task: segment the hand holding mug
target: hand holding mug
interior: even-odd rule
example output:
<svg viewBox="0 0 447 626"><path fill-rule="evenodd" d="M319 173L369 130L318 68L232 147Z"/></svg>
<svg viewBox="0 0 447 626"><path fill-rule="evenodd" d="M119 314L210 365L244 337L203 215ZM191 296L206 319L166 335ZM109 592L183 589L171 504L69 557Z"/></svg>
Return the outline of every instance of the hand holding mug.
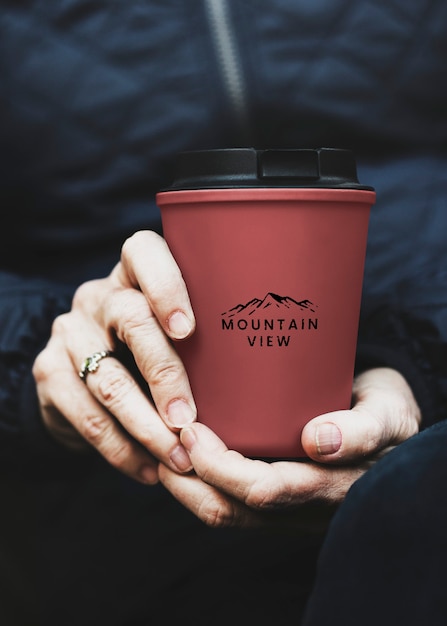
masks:
<svg viewBox="0 0 447 626"><path fill-rule="evenodd" d="M312 461L279 461L271 463L250 459L227 447L213 432L200 422L183 428L180 439L188 451L194 468L194 474L180 476L165 467L160 467L160 479L173 495L205 523L211 526L253 527L292 523L295 529L304 523L308 527L307 507L317 505L319 512L329 510L342 501L352 484L375 462L394 447L418 432L421 417L418 405L406 381L397 371L387 368L378 368L361 373L354 382L354 404L352 409L330 413L316 417L305 426L302 436L303 447ZM310 526L318 530L318 518L310 516Z"/></svg>
<svg viewBox="0 0 447 626"><path fill-rule="evenodd" d="M163 239L152 231L140 231L127 240L122 249L121 259L108 277L83 283L76 291L71 311L56 318L48 344L38 356L33 368L43 421L52 435L64 444L76 449L92 446L120 471L143 483L157 483L159 460L175 471L188 471L191 467L189 458L179 440L178 429L196 419L196 409L186 373L171 341L182 340L194 331L195 320L182 276ZM118 352L124 348L130 354L144 383L140 385L132 372L121 363Z"/></svg>

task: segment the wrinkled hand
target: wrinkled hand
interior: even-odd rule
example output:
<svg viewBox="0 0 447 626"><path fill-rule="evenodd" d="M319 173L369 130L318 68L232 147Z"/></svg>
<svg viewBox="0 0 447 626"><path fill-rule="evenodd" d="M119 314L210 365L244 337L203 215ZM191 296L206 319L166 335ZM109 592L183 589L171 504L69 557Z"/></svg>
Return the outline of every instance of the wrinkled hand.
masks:
<svg viewBox="0 0 447 626"><path fill-rule="evenodd" d="M197 423L183 428L180 439L188 451L194 468L194 473L182 476L174 473L167 467L160 467L160 479L176 498L208 525L249 527L293 520L299 522L307 505L336 505L342 501L351 485L383 454L418 431L420 419L420 411L413 395L405 380L397 371L386 368L377 368L359 375L353 384L353 409L329 413L316 417L305 426L302 435L303 445L311 460L307 462L278 461L271 463L249 459L235 451L229 450L221 440L203 424Z"/></svg>
<svg viewBox="0 0 447 626"><path fill-rule="evenodd" d="M51 337L46 347L36 359L33 370L43 420L50 433L61 442L72 448L80 448L87 443L95 448L116 468L140 482L153 484L158 481L158 460L175 471L185 472L191 469L190 460L179 440L179 428L196 419L196 409L184 368L170 341L185 338L194 331L195 322L186 288L180 272L163 239L151 231L140 231L126 241L122 249L121 260L107 278L86 282L77 289L71 311L58 317L54 322ZM102 359L97 370L88 374L84 383L78 375L84 359L96 351L115 350L120 346L129 350L141 375L149 387L153 400L129 369L116 358L110 357Z"/></svg>

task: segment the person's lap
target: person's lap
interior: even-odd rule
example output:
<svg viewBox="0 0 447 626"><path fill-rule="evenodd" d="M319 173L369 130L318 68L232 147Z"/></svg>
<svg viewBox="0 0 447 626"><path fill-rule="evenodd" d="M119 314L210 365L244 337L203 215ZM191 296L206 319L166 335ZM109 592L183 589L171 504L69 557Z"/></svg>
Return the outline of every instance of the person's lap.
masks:
<svg viewBox="0 0 447 626"><path fill-rule="evenodd" d="M447 421L443 421L417 435L390 452L358 481L353 486L334 517L320 553L315 584L309 601L303 626L322 626L327 624L393 626L397 624L443 626L447 623L447 487Z"/></svg>
<svg viewBox="0 0 447 626"><path fill-rule="evenodd" d="M6 626L99 626L142 626L179 621L184 624L272 624L276 626L298 623L312 584L316 560L322 537L320 533L264 532L210 529L184 509L161 487L143 487L121 475L99 459L85 461L72 460L51 466L18 471L14 477L2 474L3 508L0 526L2 544L0 622Z"/></svg>
<svg viewBox="0 0 447 626"><path fill-rule="evenodd" d="M447 422L443 422L414 437L388 454L354 485L333 519L323 543L314 588L315 565L324 535L317 534L209 530L160 488L146 488L130 481L98 459L87 462L73 461L42 469L28 467L14 474L2 472L0 478L2 493L0 623L10 626L30 625L91 626L106 623L110 626L140 626L174 620L197 625L213 623L299 624L310 593L304 626L368 624L444 625L447 615L445 556L447 552Z"/></svg>

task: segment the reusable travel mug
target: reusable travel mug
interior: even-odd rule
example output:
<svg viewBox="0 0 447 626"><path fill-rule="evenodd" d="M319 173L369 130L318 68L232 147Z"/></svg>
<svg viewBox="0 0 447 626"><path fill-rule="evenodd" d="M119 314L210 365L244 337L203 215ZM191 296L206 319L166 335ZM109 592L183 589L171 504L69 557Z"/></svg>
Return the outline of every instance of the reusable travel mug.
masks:
<svg viewBox="0 0 447 626"><path fill-rule="evenodd" d="M177 174L170 187L159 192L156 197L161 213L164 236L186 282L197 323L196 331L192 337L175 345L186 368L198 409L198 419L209 426L231 448L251 457L264 458L299 458L305 456L300 440L303 426L317 415L350 407L370 209L375 201L375 189L359 185L354 155L351 151L331 148L278 150L257 150L250 148L184 152L178 156Z"/></svg>

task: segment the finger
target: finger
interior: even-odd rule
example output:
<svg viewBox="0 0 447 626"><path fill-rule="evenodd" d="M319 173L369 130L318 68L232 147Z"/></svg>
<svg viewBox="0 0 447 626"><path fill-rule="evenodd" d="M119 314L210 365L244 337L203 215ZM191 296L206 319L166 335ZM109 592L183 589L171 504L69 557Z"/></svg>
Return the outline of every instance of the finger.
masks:
<svg viewBox="0 0 447 626"><path fill-rule="evenodd" d="M182 430L180 436L183 444L188 452L196 474L204 482L258 512L263 512L294 507L310 502L336 503L342 500L349 486L365 471L362 467L336 467L327 468L316 463L281 461L270 463L246 458L237 452L229 449L211 430L201 423L195 423Z"/></svg>
<svg viewBox="0 0 447 626"><path fill-rule="evenodd" d="M160 465L159 470L160 481L171 494L203 522L208 526L215 528L229 527L244 528L279 528L283 532L288 529L295 535L299 532L305 532L307 536L311 533L323 534L326 530L337 507L318 502L305 505L288 509L274 508L270 511L252 509L201 480L198 476L193 474L181 475L173 472L165 466Z"/></svg>
<svg viewBox="0 0 447 626"><path fill-rule="evenodd" d="M164 331L173 339L184 339L193 332L195 325L195 320L186 286L180 271L164 239L152 231L138 231L123 244L121 259L121 264L116 268L123 285L127 284L142 291Z"/></svg>
<svg viewBox="0 0 447 626"><path fill-rule="evenodd" d="M411 390L403 377L396 371L386 368L378 368L364 373L355 380L353 390L354 405L351 410L333 412L318 416L306 425L302 433L302 444L309 457L317 461L329 463L351 462L375 455L403 441L418 431L420 418L420 412Z"/></svg>
<svg viewBox="0 0 447 626"><path fill-rule="evenodd" d="M115 358L110 357L101 361L101 367L87 376L86 383L88 388L100 407L104 407L124 429L128 433L155 457L176 471L187 472L191 470L191 463L188 455L180 443L178 435L171 431L161 419L155 408L127 369Z"/></svg>
<svg viewBox="0 0 447 626"><path fill-rule="evenodd" d="M43 419L50 431L60 440L64 437L60 425L62 417L77 430L81 437L101 454L115 468L138 481L147 484L155 484L158 480L157 464L151 455L141 446L127 435L104 407L93 397L72 366L69 357L59 356L57 368L48 366L48 359L53 359L51 350L45 349L37 358L33 368ZM74 440L71 435L69 444ZM46 394L51 389L51 395Z"/></svg>
<svg viewBox="0 0 447 626"><path fill-rule="evenodd" d="M148 384L159 415L170 428L178 429L194 421L198 415L188 378L184 367L170 340L163 331L148 302L142 293L134 289L120 290L110 300L105 308L103 324L107 328L114 328L119 339L128 346L139 370Z"/></svg>
<svg viewBox="0 0 447 626"><path fill-rule="evenodd" d="M172 428L178 428L196 418L196 410L186 374L178 356L153 315L143 294L135 289L111 289L109 281L104 279L85 283L77 290L74 302L76 306L70 313L59 316L53 324L53 335L61 344L58 349L53 338L48 348L48 369L52 368L51 361L54 354L63 354L66 349L72 356L72 369L77 369L81 361L80 354L92 354L101 345L110 347L117 336L123 343L127 343L141 373L152 388L154 398L164 417L163 422L149 398L125 367L113 358L102 359L97 371L89 374L86 380L88 387L101 405L106 407L129 433L144 446L157 458L177 471L191 471L189 459ZM84 311L84 307L93 300L99 300L103 305L97 308L94 322ZM78 345L81 336L83 349Z"/></svg>
<svg viewBox="0 0 447 626"><path fill-rule="evenodd" d="M258 514L236 500L225 495L212 486L204 482L195 474L181 475L171 471L165 466L160 466L159 474L161 483L165 486L176 499L208 526L213 527L234 527L247 528L262 525Z"/></svg>

